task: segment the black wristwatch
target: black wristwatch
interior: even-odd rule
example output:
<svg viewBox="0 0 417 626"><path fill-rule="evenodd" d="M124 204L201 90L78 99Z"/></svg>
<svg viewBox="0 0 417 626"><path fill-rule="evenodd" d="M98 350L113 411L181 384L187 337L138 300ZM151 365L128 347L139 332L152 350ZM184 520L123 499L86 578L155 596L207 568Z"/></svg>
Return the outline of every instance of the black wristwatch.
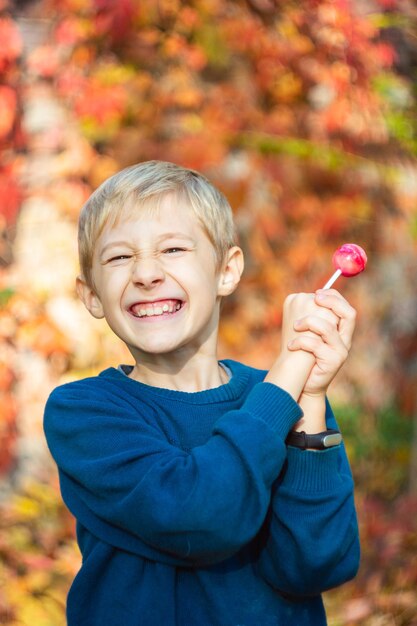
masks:
<svg viewBox="0 0 417 626"><path fill-rule="evenodd" d="M286 440L287 445L303 449L312 449L323 450L340 444L342 440L342 435L338 430L330 429L329 430L315 434L307 434L303 431L299 432L291 430Z"/></svg>

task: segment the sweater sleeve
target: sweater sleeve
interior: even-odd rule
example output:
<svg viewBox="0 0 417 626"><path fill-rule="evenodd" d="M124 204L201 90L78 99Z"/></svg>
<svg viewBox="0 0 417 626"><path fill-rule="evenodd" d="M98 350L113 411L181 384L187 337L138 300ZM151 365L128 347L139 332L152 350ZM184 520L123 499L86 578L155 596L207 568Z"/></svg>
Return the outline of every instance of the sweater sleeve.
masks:
<svg viewBox="0 0 417 626"><path fill-rule="evenodd" d="M94 534L108 543L149 556L149 547L153 550L150 556L156 560L183 565L203 565L221 561L237 551L254 537L264 522L270 501L272 485L281 471L286 455L284 440L291 426L300 418L301 410L286 392L269 383L259 383L254 386L241 408L224 414L216 423L212 435L205 444L186 452L168 442L163 432L119 397L106 396L100 388L92 389L82 381L57 388L51 395L46 405L44 423L47 442L59 469L62 495L68 507L77 519Z"/></svg>
<svg viewBox="0 0 417 626"><path fill-rule="evenodd" d="M287 462L280 478L274 485L271 507L261 535L262 546L258 565L260 574L276 589L288 596L307 596L319 594L326 590L337 586L354 577L358 570L360 554L358 528L353 495L353 481L344 446L340 445L324 451L306 451L293 447L288 448ZM327 403L326 420L329 428L338 428L331 409Z"/></svg>

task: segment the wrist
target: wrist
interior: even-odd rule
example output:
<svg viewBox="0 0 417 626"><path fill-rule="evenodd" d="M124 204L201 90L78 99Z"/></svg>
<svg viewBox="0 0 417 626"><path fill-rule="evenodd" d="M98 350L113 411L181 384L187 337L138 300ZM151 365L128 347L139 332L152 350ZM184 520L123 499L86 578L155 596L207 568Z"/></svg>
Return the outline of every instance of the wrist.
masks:
<svg viewBox="0 0 417 626"><path fill-rule="evenodd" d="M302 393L298 402L303 412L303 416L294 426L293 430L300 431L304 431L308 434L313 434L322 432L326 430L326 421L325 417L326 411L326 395L323 393L312 395Z"/></svg>
<svg viewBox="0 0 417 626"><path fill-rule="evenodd" d="M282 353L273 365L265 378L265 382L269 382L275 384L289 393L297 403L298 402L304 388L306 382L314 365L315 360L313 355L304 351L292 352L287 351Z"/></svg>

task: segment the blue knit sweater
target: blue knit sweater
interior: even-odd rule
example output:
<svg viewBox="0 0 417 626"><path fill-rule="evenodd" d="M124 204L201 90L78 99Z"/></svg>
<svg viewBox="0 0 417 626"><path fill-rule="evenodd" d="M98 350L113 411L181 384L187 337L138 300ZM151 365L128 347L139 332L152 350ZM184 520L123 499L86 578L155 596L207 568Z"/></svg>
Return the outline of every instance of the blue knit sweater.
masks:
<svg viewBox="0 0 417 626"><path fill-rule="evenodd" d="M265 373L232 361L224 361L233 375L228 383L215 389L193 393L151 387L135 381L113 367L94 377L66 384L52 391L45 410L45 433L52 454L58 466L63 499L77 520L77 536L84 561L68 595L67 614L69 626L317 626L327 624L320 593L355 576L359 559L359 544L351 475L343 445L319 453L284 446L289 429L301 418L301 409L285 391L263 380ZM333 415L327 407L328 427L336 427Z"/></svg>

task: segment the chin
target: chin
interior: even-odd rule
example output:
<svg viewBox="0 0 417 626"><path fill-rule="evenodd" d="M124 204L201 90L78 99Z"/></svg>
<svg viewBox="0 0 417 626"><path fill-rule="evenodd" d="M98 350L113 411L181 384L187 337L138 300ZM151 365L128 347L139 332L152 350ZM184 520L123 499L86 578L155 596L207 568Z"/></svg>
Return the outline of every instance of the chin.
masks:
<svg viewBox="0 0 417 626"><path fill-rule="evenodd" d="M161 342L155 341L155 342L134 346L133 347L133 352L145 353L149 355L158 355L171 354L179 348L178 344L174 344L166 342Z"/></svg>

